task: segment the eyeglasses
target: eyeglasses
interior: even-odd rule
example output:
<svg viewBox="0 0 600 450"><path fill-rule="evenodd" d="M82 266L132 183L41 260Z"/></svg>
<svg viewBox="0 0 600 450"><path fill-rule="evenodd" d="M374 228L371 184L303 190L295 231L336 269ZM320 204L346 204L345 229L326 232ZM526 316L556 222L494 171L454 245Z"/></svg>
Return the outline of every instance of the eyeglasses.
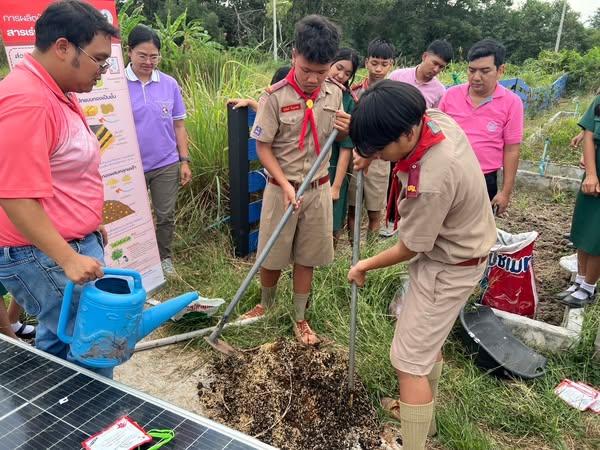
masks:
<svg viewBox="0 0 600 450"><path fill-rule="evenodd" d="M101 63L94 57L89 54L84 50L80 47L78 46L77 48L93 61L95 63L98 65L99 71L101 73L105 73L111 65L110 62L106 61L102 63Z"/></svg>
<svg viewBox="0 0 600 450"><path fill-rule="evenodd" d="M157 64L161 59L161 55L148 55L144 53L142 53L134 52L135 56L140 60L144 62L148 61L154 64Z"/></svg>

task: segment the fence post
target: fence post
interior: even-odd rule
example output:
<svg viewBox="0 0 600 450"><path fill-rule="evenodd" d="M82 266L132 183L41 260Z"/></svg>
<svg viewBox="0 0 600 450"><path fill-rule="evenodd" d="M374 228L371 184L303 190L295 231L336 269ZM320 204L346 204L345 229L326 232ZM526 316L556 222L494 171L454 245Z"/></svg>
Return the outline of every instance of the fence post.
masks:
<svg viewBox="0 0 600 450"><path fill-rule="evenodd" d="M241 257L248 255L250 226L248 216L249 197L248 188L248 174L249 170L248 149L249 130L248 125L248 108L233 109L232 105L228 105L229 182L230 186L230 223L236 256Z"/></svg>

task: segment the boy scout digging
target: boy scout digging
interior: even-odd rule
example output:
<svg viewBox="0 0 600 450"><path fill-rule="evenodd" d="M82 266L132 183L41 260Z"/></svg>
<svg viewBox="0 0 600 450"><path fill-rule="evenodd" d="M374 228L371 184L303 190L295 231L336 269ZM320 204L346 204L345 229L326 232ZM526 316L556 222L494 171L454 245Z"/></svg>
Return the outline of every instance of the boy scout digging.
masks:
<svg viewBox="0 0 600 450"><path fill-rule="evenodd" d="M398 197L399 239L396 245L370 258L359 261L348 273L348 279L363 287L367 271L390 266L417 257L409 265L409 288L403 299L389 356L399 381L399 400L382 398L382 407L401 422L401 431L404 450L424 449L427 435L435 433L434 407L438 381L441 375L443 363L441 349L461 309L483 275L489 251L496 239L496 230L484 180L477 160L463 131L450 117L436 110L426 110L425 100L416 88L406 83L384 80L369 88L362 96L352 116L350 134L359 156L356 160L355 169L366 167L371 159L376 157L396 162L392 190ZM398 186L406 187L398 194Z"/></svg>
<svg viewBox="0 0 600 450"><path fill-rule="evenodd" d="M296 23L294 48L292 54L292 69L284 80L271 86L261 98L251 136L256 139L259 159L268 172L268 182L264 192L259 232L258 254L260 254L290 202L296 205L296 211L283 229L280 236L262 265L260 273L261 289L261 303L245 314L243 318L262 316L275 302L277 283L282 270L293 261L293 274L294 332L300 343L312 345L320 342L304 317L312 282L314 267L328 264L333 260L332 205L327 159L322 165L302 198L296 199L296 191L320 152L320 143L324 143L334 129L340 130L342 139L347 136L350 116L343 111L341 89L336 85L326 81L330 67L338 48L340 36L337 28L322 16L310 15Z"/></svg>

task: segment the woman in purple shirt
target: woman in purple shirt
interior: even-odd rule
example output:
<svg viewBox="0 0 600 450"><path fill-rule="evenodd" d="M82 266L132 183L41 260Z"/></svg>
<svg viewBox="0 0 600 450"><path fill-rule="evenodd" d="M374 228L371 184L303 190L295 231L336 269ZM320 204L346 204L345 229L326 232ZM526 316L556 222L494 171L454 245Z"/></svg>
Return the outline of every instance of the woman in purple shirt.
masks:
<svg viewBox="0 0 600 450"><path fill-rule="evenodd" d="M163 272L168 276L176 275L171 258L171 248L174 230L174 215L178 189L189 182L192 176L188 148L188 137L184 123L186 112L179 85L175 79L157 69L160 59L161 42L156 32L147 26L138 25L129 33L128 42L130 63L126 69L126 74L140 151L147 184L156 218L156 234Z"/></svg>

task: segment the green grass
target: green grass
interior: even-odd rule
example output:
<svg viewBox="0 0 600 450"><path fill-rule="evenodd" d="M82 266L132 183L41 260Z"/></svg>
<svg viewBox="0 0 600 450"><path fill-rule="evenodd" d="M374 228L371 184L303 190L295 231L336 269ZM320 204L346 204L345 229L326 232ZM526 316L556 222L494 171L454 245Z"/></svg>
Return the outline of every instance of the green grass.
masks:
<svg viewBox="0 0 600 450"><path fill-rule="evenodd" d="M572 98L565 98L551 108L526 119L526 125L523 143L521 147L521 160L540 161L543 155L545 139L550 139L547 156L550 162L569 165L578 165L581 154L581 148L575 150L569 147L571 139L582 130L577 123L594 98L591 94L586 94ZM559 111L578 113L574 115L564 115L553 123L548 123Z"/></svg>
<svg viewBox="0 0 600 450"><path fill-rule="evenodd" d="M532 448L575 449L593 449L600 441L600 421L588 413L582 414L568 406L555 396L553 389L565 377L600 386L600 366L591 359L595 332L600 322L600 304L587 310L582 341L569 352L549 356L547 375L540 379L528 382L500 380L486 374L474 366L458 338L452 335L445 349L446 364L441 384L438 414L440 431L436 444L449 449ZM387 314L388 303L399 286L404 267L398 266L370 273L366 287L360 291L359 304L357 350L357 371L367 387L375 405L383 395L396 395L396 379L388 357L394 326ZM197 289L204 295L231 299L250 268L252 261L232 258L231 244L224 230L216 230L193 238L178 236L178 270L185 282L172 282L164 293L166 297L193 288ZM310 313L312 324L319 333L333 340L341 351L348 351L350 288L345 281L351 255L350 249L342 244L332 266L316 270ZM292 338L291 321L291 272L285 271L279 284L277 307L263 321L251 326L227 330L224 335L227 341L241 348L251 348L281 337ZM248 309L260 300L259 282L254 281L235 314ZM190 320L172 325L169 333L179 333L216 323L216 318L199 322ZM393 242L387 241L364 249L363 256L368 256L383 249ZM197 340L190 348L200 351L209 350L203 340ZM381 414L382 421L390 420Z"/></svg>

